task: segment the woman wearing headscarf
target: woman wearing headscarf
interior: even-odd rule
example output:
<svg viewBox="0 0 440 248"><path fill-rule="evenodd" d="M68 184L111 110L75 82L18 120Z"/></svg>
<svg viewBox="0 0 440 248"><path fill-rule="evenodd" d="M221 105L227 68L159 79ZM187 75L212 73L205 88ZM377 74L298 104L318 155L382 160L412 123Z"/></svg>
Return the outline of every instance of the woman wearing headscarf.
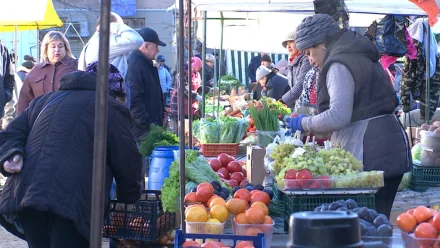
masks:
<svg viewBox="0 0 440 248"><path fill-rule="evenodd" d="M333 132L331 142L341 145L344 149L349 151L363 163L365 171L380 170L385 172L385 186L378 191L375 196L376 211L389 217L392 205L403 174L408 171L412 163L407 137L400 123L394 114L395 109L398 105L397 98L389 78L379 61L380 56L374 44L359 34L353 31L340 29L337 22L330 15L319 14L305 18L296 31L296 47L309 58L311 65L320 69L317 91L317 106L319 114L311 117L299 116L288 121L290 127L294 130L309 131L314 133Z"/></svg>
<svg viewBox="0 0 440 248"><path fill-rule="evenodd" d="M312 68L307 57L297 49L295 37L295 32L292 32L287 35L286 39L282 42L282 46L288 50L289 56L289 64L286 69L288 70L287 79L288 77L288 83L291 89L283 95L281 100L289 107L294 107L296 102L300 97L302 93L305 82L305 76Z"/></svg>
<svg viewBox="0 0 440 248"><path fill-rule="evenodd" d="M4 131L0 132L0 172L8 177L0 198L0 224L15 235L26 240L31 248L53 248L57 247L74 248L88 248L90 237L94 134L94 126L97 71L96 64L92 64L83 71L76 71L65 74L61 79L59 90L36 98L31 102L29 107L12 121ZM117 99L124 96L122 77L115 67L111 65L109 79L107 143L107 152L105 186L105 202L108 203L112 179L115 178L118 190L118 200L130 204L135 203L140 198L140 191L142 160L131 131L126 127L132 124L129 110Z"/></svg>
<svg viewBox="0 0 440 248"><path fill-rule="evenodd" d="M27 75L23 83L18 101L17 114L19 114L25 110L33 99L44 94L57 90L59 86L59 82L62 76L77 69L78 65L77 61L73 56L71 52L70 45L66 37L61 32L55 31L50 31L45 35L41 44L41 63L37 64Z"/></svg>

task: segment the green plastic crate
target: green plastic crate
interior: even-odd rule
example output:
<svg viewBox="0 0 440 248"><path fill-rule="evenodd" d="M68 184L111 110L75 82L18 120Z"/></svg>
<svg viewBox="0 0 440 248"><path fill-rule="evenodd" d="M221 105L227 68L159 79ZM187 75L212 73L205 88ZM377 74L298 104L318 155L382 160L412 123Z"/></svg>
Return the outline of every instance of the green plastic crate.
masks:
<svg viewBox="0 0 440 248"><path fill-rule="evenodd" d="M440 167L430 167L420 166L416 164L414 164L411 173L411 179L410 188L415 191L425 191L430 187L439 187L440 185Z"/></svg>
<svg viewBox="0 0 440 248"><path fill-rule="evenodd" d="M375 209L375 198L374 194L353 194L351 195L345 194L341 195L284 195L285 210L284 219L284 230L288 232L289 224L289 219L291 214L293 213L305 211L314 211L315 208L325 203L331 203L335 201L342 200L352 199L356 201L359 207L366 207L371 209Z"/></svg>

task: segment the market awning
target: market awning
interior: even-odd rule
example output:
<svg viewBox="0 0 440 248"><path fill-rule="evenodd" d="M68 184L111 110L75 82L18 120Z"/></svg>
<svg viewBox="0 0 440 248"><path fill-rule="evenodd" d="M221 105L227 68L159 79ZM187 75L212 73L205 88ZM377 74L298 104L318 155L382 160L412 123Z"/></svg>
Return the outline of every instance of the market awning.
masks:
<svg viewBox="0 0 440 248"><path fill-rule="evenodd" d="M0 9L0 32L15 32L15 27L16 25L19 31L35 30L38 26L38 29L44 29L54 27L61 27L63 24L55 10L52 3L52 0L17 0L13 1L8 1Z"/></svg>

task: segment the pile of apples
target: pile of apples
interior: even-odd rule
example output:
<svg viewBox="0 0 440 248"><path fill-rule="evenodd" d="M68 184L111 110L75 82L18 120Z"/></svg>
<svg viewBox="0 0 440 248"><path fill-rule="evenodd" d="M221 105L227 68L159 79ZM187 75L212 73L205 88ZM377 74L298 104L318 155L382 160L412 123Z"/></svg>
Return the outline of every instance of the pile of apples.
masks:
<svg viewBox="0 0 440 248"><path fill-rule="evenodd" d="M185 241L182 245L182 247L189 247L194 248L198 247L211 248L232 248L229 246L225 246L222 242L212 241L208 241L204 243L201 246L199 242L192 240L189 241ZM255 248L252 242L248 241L240 241L236 244L235 248Z"/></svg>
<svg viewBox="0 0 440 248"><path fill-rule="evenodd" d="M294 169L289 169L285 175L284 187L287 189L324 189L333 187L333 182L331 176L322 175L315 178L310 170L304 169L298 171Z"/></svg>
<svg viewBox="0 0 440 248"><path fill-rule="evenodd" d="M436 248L440 247L440 213L433 209L423 206L418 206L417 208L411 209L406 212L399 215L396 222L397 226L404 232L408 233L409 237L416 238L412 242L414 246L414 244L418 247L425 247ZM406 240L407 244L409 242Z"/></svg>
<svg viewBox="0 0 440 248"><path fill-rule="evenodd" d="M244 162L235 161L234 157L232 157L225 153L221 153L216 159L210 159L209 163L212 169L218 174L222 181L227 183L232 188L239 186L243 186L249 183L247 179L247 172L245 168L243 168Z"/></svg>

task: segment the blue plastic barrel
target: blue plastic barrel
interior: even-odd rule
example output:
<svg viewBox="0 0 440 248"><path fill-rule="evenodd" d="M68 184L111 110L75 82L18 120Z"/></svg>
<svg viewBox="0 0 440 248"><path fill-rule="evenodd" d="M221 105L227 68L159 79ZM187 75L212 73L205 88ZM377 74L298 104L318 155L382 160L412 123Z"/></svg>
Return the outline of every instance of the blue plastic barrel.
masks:
<svg viewBox="0 0 440 248"><path fill-rule="evenodd" d="M158 147L152 152L149 171L148 178L148 190L161 190L165 178L169 177L169 169L171 165L174 160L173 150L177 150L180 148L177 146L170 146L166 147Z"/></svg>

